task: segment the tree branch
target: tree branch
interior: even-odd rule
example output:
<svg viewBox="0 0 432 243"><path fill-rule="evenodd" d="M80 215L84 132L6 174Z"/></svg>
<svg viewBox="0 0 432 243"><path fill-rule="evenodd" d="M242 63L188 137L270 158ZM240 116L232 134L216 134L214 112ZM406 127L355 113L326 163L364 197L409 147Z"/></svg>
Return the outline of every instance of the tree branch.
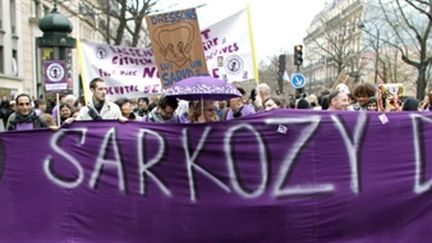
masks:
<svg viewBox="0 0 432 243"><path fill-rule="evenodd" d="M419 7L410 0L405 0L406 3L415 9L419 12L422 13L428 17L431 22L432 20L432 15L423 9L424 8ZM427 7L430 3L424 1L418 0L415 1L421 4L422 5L426 5Z"/></svg>

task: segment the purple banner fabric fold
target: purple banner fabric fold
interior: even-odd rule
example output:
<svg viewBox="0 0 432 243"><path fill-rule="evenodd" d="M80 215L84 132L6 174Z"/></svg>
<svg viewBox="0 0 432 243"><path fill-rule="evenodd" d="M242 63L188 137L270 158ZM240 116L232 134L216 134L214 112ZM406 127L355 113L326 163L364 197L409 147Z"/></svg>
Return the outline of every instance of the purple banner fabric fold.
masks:
<svg viewBox="0 0 432 243"><path fill-rule="evenodd" d="M120 123L116 121L77 122L56 132L49 130L40 130L0 133L0 242L429 242L432 236L430 226L432 215L429 211L432 204L432 150L432 120L429 113L388 113L389 123L381 124L378 113L350 112L338 113L277 110L231 121L218 123L171 125L137 122Z"/></svg>

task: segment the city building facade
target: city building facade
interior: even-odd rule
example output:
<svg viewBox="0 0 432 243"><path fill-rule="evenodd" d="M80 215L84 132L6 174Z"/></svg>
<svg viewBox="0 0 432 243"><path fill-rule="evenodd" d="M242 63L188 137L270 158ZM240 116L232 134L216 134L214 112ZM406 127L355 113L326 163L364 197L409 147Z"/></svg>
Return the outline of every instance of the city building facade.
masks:
<svg viewBox="0 0 432 243"><path fill-rule="evenodd" d="M304 74L313 85L319 89L333 87L339 82L349 79L352 86L359 82L381 83L392 82L398 82L405 83L407 94L414 94L415 70L410 66L403 63L397 48L382 44L383 36L377 36L375 29L385 33L383 19L377 16L378 0L333 0L314 18L307 30L307 35L303 40L305 48ZM391 74L394 69L398 70L399 76ZM384 58L383 53L386 53L386 57L393 57L393 61ZM373 31L369 26L374 26ZM398 64L389 64L394 62Z"/></svg>
<svg viewBox="0 0 432 243"><path fill-rule="evenodd" d="M34 97L39 97L44 95L44 91L41 68L42 54L37 45L36 38L40 37L44 34L39 28L39 21L45 16L51 12L55 4L59 12L69 20L72 26L72 31L69 35L78 40L84 40L96 42L105 42L103 34L107 27L106 23L107 17L106 13L98 11L97 0L75 0L61 1L41 0L9 0L7 1L0 1L0 97L13 98L16 94L23 93L27 93ZM70 69L72 73L70 82L72 90L67 91L70 93L79 94L79 74L78 51L75 47L69 54L73 57ZM114 28L116 23L113 19L111 24ZM119 11L114 8L112 11Z"/></svg>

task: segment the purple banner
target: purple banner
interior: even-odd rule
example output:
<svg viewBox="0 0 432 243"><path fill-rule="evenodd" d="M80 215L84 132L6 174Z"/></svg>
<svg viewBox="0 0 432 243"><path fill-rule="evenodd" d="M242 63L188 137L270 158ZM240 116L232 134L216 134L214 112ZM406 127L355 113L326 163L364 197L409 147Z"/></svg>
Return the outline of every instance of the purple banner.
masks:
<svg viewBox="0 0 432 243"><path fill-rule="evenodd" d="M238 120L209 124L166 125L135 122L121 123L115 121L77 122L56 132L46 130L0 133L0 242L428 242L432 235L430 228L432 197L430 190L432 185L432 135L432 120L429 113L388 113L389 124L381 124L378 113L348 112L344 113L273 111Z"/></svg>

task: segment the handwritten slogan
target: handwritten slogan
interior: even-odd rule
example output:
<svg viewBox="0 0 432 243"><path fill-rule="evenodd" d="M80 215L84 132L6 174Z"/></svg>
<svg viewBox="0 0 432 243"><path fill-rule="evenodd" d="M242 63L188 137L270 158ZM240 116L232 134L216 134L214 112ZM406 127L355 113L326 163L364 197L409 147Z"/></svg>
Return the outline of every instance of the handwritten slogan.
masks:
<svg viewBox="0 0 432 243"><path fill-rule="evenodd" d="M176 82L189 77L207 75L208 71L204 51L202 46L201 37L197 14L195 9L187 9L156 15L146 17L147 27L149 31L156 62L163 87L170 87Z"/></svg>
<svg viewBox="0 0 432 243"><path fill-rule="evenodd" d="M214 77L220 78L229 82L247 80L256 78L254 75L254 70L253 47L251 41L251 31L248 27L248 18L247 9L243 9L202 30L203 47L204 47L207 63L210 69L210 74Z"/></svg>
<svg viewBox="0 0 432 243"><path fill-rule="evenodd" d="M78 122L54 132L48 129L0 133L0 239L6 242L61 242L73 239L77 242L143 242L213 242L275 242L429 242L432 198L432 136L432 121L430 113L388 113L389 123L384 125L380 122L378 113L350 112L337 113L292 111L279 110L257 114L250 117L228 122L202 124L170 125L140 122L119 123L115 121Z"/></svg>
<svg viewBox="0 0 432 243"><path fill-rule="evenodd" d="M87 90L86 94L90 93L88 85L90 80L96 77L101 77L107 82L107 93L108 99L113 100L123 97L129 97L131 98L159 94L162 89L154 64L154 56L151 49L114 46L105 44L88 42L80 42L81 52L83 62L81 64L81 72L83 75L83 88ZM86 97L88 101L90 97Z"/></svg>
<svg viewBox="0 0 432 243"><path fill-rule="evenodd" d="M83 76L83 88L88 91L84 93L89 94L88 83L92 78L101 77L107 81L107 99L114 100L121 97L127 97L131 98L151 95L160 93L162 88L159 71L160 67L156 64L154 52L151 48L139 48L125 47L82 41L80 54L82 56L81 69ZM205 53L206 65L211 76L231 82L245 81L255 78L250 33L247 27L247 11L244 9L202 29L200 39L202 47ZM168 55L167 51L167 58L174 62L164 61L169 66L175 67L182 64L191 66L181 58L175 59L173 55ZM175 15L164 15L154 22L175 22ZM166 72L166 79L171 79L170 75L181 77L172 72Z"/></svg>

